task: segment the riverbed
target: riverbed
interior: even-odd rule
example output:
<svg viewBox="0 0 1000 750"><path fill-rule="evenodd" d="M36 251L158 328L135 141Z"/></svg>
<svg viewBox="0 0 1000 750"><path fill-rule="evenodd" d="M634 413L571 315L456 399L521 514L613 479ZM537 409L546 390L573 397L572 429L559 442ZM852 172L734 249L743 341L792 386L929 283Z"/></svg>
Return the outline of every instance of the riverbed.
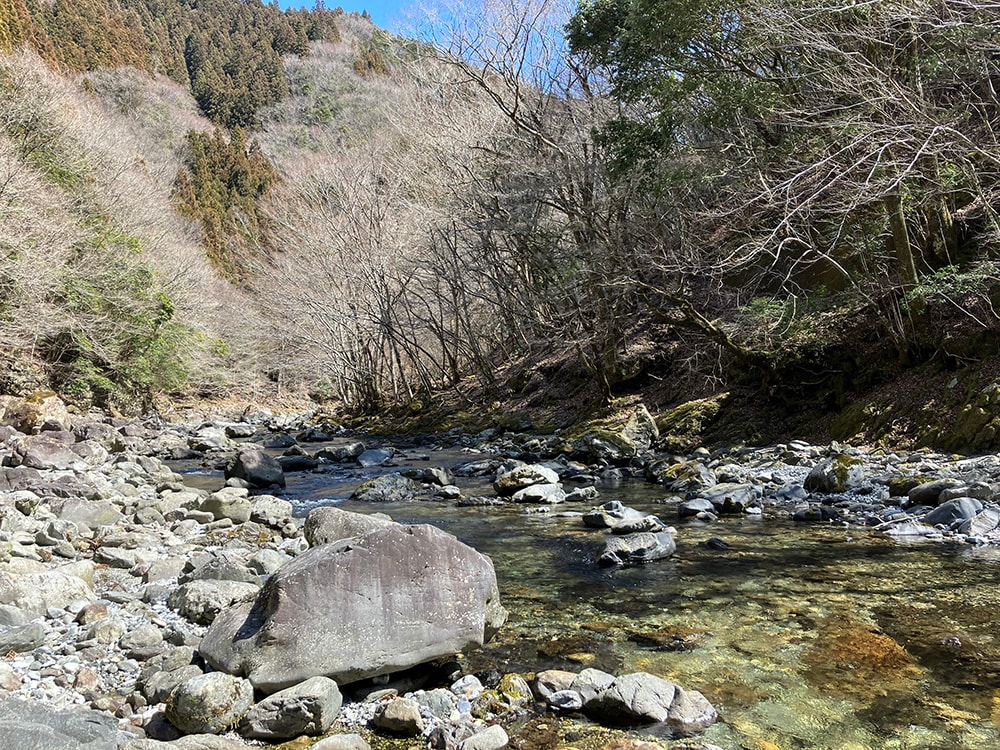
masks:
<svg viewBox="0 0 1000 750"><path fill-rule="evenodd" d="M579 514L590 506L567 504L542 508L514 506L457 507L454 502L424 501L371 505L347 500L356 485L376 474L432 465L452 466L471 457L458 451L428 452L419 448L401 451L391 467L336 469L321 473L289 473L284 498L293 502L298 516L319 505L333 504L357 512L384 512L403 523L432 523L493 558L504 604L511 613L507 624L486 650L463 657L470 670L491 669L528 673L544 669L596 667L617 674L643 670L703 692L723 717L702 738L725 749L825 748L924 749L1000 747L1000 652L995 625L1000 609L1000 549L945 542L899 543L861 526L796 524L783 512L727 518L711 524L677 523L676 503L659 486L636 479L597 483L601 501L617 500L676 525L678 551L672 559L634 568L601 568L594 563L604 533L583 527ZM488 492L488 480L459 478L456 482L467 496ZM221 483L220 474L188 475L188 482Z"/></svg>

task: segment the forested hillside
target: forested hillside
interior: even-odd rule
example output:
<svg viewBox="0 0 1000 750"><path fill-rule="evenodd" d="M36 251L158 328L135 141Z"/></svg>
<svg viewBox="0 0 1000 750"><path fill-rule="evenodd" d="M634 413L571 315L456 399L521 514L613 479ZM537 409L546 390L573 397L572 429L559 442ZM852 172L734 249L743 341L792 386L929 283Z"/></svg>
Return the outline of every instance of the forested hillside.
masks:
<svg viewBox="0 0 1000 750"><path fill-rule="evenodd" d="M323 8L292 12L250 1L96 0L89 2L5 0L0 15L0 323L4 391L50 386L81 402L141 409L154 393L212 394L284 389L373 412L395 404L425 408L447 391L480 420L514 412L549 428L640 396L658 413L696 397L701 407L683 413L691 439L701 439L727 397L747 414L856 414L831 431L877 438L901 432L920 442L957 440L953 422L961 417L967 444L990 444L998 432L987 409L955 415L991 383L996 344L998 155L999 10L985 2L911 0L859 5L811 1L590 0L571 6L552 0L492 0L473 9L440 6L403 39L374 28L366 18ZM914 380L934 391L938 376L957 383L949 397L910 394L906 410L877 389Z"/></svg>

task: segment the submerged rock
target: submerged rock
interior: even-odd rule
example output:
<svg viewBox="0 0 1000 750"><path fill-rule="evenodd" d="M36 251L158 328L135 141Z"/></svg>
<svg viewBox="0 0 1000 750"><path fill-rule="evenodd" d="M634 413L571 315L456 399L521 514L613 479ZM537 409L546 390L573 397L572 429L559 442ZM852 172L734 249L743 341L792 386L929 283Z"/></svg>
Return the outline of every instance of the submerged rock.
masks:
<svg viewBox="0 0 1000 750"><path fill-rule="evenodd" d="M609 537L598 559L599 565L633 565L644 564L668 557L676 551L676 543L672 534L668 531L655 533L645 532Z"/></svg>

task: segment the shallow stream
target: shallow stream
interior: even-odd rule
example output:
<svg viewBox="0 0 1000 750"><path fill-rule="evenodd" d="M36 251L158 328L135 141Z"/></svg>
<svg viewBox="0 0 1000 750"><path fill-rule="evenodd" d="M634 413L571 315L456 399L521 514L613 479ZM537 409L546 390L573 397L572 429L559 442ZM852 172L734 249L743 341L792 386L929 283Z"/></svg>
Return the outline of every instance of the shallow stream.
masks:
<svg viewBox="0 0 1000 750"><path fill-rule="evenodd" d="M706 694L724 719L702 736L725 749L786 750L793 748L951 749L1000 747L1000 549L926 543L906 545L884 539L861 527L801 525L776 517L725 519L713 525L677 524L678 552L672 559L637 568L605 569L593 563L605 532L586 529L574 513L588 508L563 504L547 512L529 512L519 506L457 507L452 503L425 501L372 506L345 500L359 482L383 469L355 473L289 474L286 495L302 516L315 505L336 504L350 511L388 513L399 522L435 523L493 559L509 622L486 651L465 656L469 671L488 668L525 673L550 668L580 669L590 666L619 674L645 670ZM628 479L617 485L599 485L602 502L616 499L673 523L677 512L659 487ZM470 456L410 455L399 466L451 465ZM457 480L467 495L486 494L485 480ZM730 546L720 551L704 543L715 536Z"/></svg>

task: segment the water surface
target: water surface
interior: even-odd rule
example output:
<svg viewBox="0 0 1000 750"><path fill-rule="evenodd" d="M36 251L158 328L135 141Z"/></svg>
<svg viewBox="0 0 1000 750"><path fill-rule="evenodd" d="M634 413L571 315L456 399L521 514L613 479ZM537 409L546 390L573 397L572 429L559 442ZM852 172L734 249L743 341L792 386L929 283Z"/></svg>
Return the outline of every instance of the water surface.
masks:
<svg viewBox="0 0 1000 750"><path fill-rule="evenodd" d="M1000 611L1000 550L936 543L901 545L858 527L798 525L779 517L725 519L715 525L677 524L678 552L672 559L636 568L605 569L594 563L604 532L586 529L577 515L563 511L584 511L587 507L563 505L546 512L529 512L523 507L460 507L444 502L424 501L386 505L362 505L346 500L356 485L381 470L290 475L286 495L302 514L319 504L334 504L358 512L386 512L399 522L433 523L493 558L509 621L495 641L483 653L466 655L467 667L527 673L549 668L581 669L590 666L616 673L647 671L704 693L724 718L703 737L724 748L805 748L940 749L1000 747L1000 649L995 622ZM673 523L677 511L658 487L639 481L626 481L616 486L600 485L601 501L616 499ZM457 481L467 494L483 494L489 486L482 480ZM431 454L431 464L452 464L468 455ZM424 455L403 456L400 467L429 465ZM729 544L723 552L704 545L713 536Z"/></svg>

